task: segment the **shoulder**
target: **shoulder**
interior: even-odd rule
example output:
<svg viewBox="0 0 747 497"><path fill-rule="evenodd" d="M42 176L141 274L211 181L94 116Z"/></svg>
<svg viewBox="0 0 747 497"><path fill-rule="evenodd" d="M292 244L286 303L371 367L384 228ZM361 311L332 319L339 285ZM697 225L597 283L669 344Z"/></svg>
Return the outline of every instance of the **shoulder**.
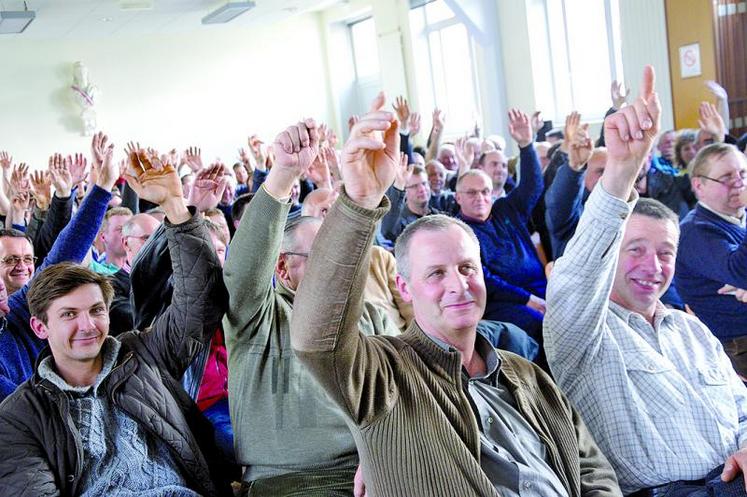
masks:
<svg viewBox="0 0 747 497"><path fill-rule="evenodd" d="M51 407L51 402L41 389L36 386L33 382L36 377L33 377L23 383L10 395L0 403L0 423L4 428L0 429L1 433L11 429L15 431L24 426L32 427L39 424L53 414Z"/></svg>

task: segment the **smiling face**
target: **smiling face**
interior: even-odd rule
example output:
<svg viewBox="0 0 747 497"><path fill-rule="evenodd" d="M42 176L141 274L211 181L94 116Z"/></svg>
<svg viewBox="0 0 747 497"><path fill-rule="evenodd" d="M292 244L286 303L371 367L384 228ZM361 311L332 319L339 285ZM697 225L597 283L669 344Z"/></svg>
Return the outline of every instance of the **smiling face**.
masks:
<svg viewBox="0 0 747 497"><path fill-rule="evenodd" d="M4 236L0 238L0 273L4 286L9 294L18 290L30 280L34 272L35 267L33 258L34 254L32 244L24 237L16 237Z"/></svg>
<svg viewBox="0 0 747 497"><path fill-rule="evenodd" d="M492 204L492 186L491 182L487 176L483 174L474 174L466 173L460 180L457 186L456 199L463 215L469 218L481 221L487 220L490 215Z"/></svg>
<svg viewBox="0 0 747 497"><path fill-rule="evenodd" d="M632 311L639 313L651 321L656 307L656 303L670 285L674 271L679 233L676 225L671 220L657 219L639 214L633 214L628 222L622 242L611 297L612 301Z"/></svg>
<svg viewBox="0 0 747 497"><path fill-rule="evenodd" d="M100 351L109 330L109 313L100 287L96 284L85 284L67 294L52 301L46 312L46 323L40 317L32 316L30 324L35 334L41 339L47 339L57 367L64 375L64 371L74 370L98 360Z"/></svg>
<svg viewBox="0 0 747 497"><path fill-rule="evenodd" d="M747 158L736 149L734 149L720 156L714 156L709 159L706 167L701 170L695 171L692 180L692 188L698 199L712 209L720 213L740 218L744 214L745 206L742 197L747 186Z"/></svg>
<svg viewBox="0 0 747 497"><path fill-rule="evenodd" d="M486 300L486 292L481 263L479 245L459 226L452 224L445 229L436 231L423 229L413 234L409 243L407 260L409 268L407 278L397 274L397 286L405 301L412 303L416 322L426 333L440 338L450 343L454 343L453 338L465 333L474 333L477 325L483 314Z"/></svg>
<svg viewBox="0 0 747 497"><path fill-rule="evenodd" d="M497 150L485 153L481 168L491 178L494 190L501 190L505 185L508 175L508 162L503 152Z"/></svg>

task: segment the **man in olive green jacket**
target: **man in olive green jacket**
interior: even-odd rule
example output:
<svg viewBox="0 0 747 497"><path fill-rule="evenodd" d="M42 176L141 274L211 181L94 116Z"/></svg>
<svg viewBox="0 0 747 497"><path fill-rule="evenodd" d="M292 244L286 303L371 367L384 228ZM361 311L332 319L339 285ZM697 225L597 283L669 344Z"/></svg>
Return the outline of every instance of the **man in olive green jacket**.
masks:
<svg viewBox="0 0 747 497"><path fill-rule="evenodd" d="M309 119L280 133L274 146L276 159L267 179L249 204L230 246L229 255L224 268L224 280L230 296L229 309L224 319L228 355L229 401L237 461L247 467L244 477L243 494L253 496L303 495L308 496L352 496L354 475L358 461L354 440L339 409L297 360L290 346L290 327L295 290L303 277L309 251L322 220L304 216L286 227L291 189L300 176L306 171L318 152L316 124ZM399 333L374 306L366 306L360 323L363 330Z"/></svg>
<svg viewBox="0 0 747 497"><path fill-rule="evenodd" d="M296 354L344 411L358 448L368 497L455 496L527 496L560 497L621 496L615 474L574 409L545 373L517 355L493 349L475 330L485 307L486 292L480 261L479 243L467 225L444 216L427 216L408 226L397 241L398 286L405 300L412 300L415 318L409 329L399 337L371 337L360 334L357 327L370 250L376 224L390 205L384 193L393 180L399 146L397 125L390 113L382 111L385 97L378 95L371 112L354 125L341 157L345 189L328 215L315 242L304 279L297 296L291 339ZM515 139L532 133L527 115L512 110L509 127Z"/></svg>

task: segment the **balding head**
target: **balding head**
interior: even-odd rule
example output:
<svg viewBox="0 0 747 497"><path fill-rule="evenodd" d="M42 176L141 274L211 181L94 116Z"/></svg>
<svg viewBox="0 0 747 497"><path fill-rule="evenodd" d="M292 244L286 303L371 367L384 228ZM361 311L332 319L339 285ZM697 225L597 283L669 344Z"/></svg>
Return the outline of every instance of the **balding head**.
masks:
<svg viewBox="0 0 747 497"><path fill-rule="evenodd" d="M599 147L594 149L587 165L584 177L584 181L585 187L588 191L592 191L601 177L606 166L608 154L606 148L602 147Z"/></svg>
<svg viewBox="0 0 747 497"><path fill-rule="evenodd" d="M157 229L160 224L156 218L148 214L138 214L131 217L122 227L122 238L127 261L130 265L152 233Z"/></svg>
<svg viewBox="0 0 747 497"><path fill-rule="evenodd" d="M304 216L309 216L324 219L331 206L337 198L339 194L335 191L327 188L319 188L309 193L305 198L302 206L301 215Z"/></svg>

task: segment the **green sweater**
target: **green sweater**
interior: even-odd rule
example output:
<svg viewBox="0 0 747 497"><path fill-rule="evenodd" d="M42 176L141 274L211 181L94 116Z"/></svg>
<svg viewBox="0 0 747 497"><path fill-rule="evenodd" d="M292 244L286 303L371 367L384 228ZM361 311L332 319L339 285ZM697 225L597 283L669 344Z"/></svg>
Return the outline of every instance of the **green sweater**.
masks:
<svg viewBox="0 0 747 497"><path fill-rule="evenodd" d="M230 413L234 431L234 442L238 463L249 467L244 480L252 480L295 472L357 465L358 459L354 441L341 412L293 354L290 344L290 321L293 309L294 293L278 282L273 287L273 274L280 251L284 228L290 205L277 202L261 187L247 209L231 243L224 271L225 283L229 293L229 309L223 321L228 355ZM398 333L373 306L367 306L360 321L363 329Z"/></svg>
<svg viewBox="0 0 747 497"><path fill-rule="evenodd" d="M405 333L397 337L367 337L358 332L357 322L362 310L362 295L375 226L388 208L388 199L373 211L356 206L344 192L330 211L318 235L296 301L291 337L296 354L344 411L357 445L369 497L455 496L498 496L497 492L480 467L479 427L466 391L460 353L442 350L424 334L415 321ZM518 409L546 445L550 464L571 496L621 496L614 472L577 413L548 376L534 365L511 353L499 351L502 360L500 378L516 399Z"/></svg>

